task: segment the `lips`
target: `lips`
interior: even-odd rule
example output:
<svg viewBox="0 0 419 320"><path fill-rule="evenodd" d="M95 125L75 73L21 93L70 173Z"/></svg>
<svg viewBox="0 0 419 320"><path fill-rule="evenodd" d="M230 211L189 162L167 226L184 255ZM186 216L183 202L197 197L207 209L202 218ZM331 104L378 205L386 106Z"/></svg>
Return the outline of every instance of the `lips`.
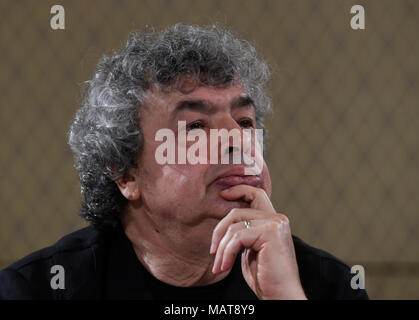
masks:
<svg viewBox="0 0 419 320"><path fill-rule="evenodd" d="M252 186L256 187L260 187L261 183L261 177L258 175L245 175L244 171L245 167L238 167L229 170L225 172L218 176L214 182L217 185L223 188L228 188L236 185L243 184Z"/></svg>

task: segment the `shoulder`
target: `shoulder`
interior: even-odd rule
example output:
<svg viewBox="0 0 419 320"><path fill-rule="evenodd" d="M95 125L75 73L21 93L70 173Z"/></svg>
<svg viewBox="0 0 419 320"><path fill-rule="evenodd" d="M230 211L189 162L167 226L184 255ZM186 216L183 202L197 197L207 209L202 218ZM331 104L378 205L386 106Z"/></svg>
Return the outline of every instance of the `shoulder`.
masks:
<svg viewBox="0 0 419 320"><path fill-rule="evenodd" d="M87 227L65 236L54 244L50 246L32 253L16 262L0 272L0 298L7 299L44 299L59 298L64 294L75 295L79 288L84 286L93 280L92 276L95 272L97 268L97 261L103 251L106 241L105 234L96 230L92 227ZM67 290L52 290L51 285L51 280L55 273L54 266L61 266L64 273L66 283L73 286ZM66 269L71 271L71 275L65 273Z"/></svg>
<svg viewBox="0 0 419 320"><path fill-rule="evenodd" d="M92 227L87 227L71 233L63 237L54 244L50 246L37 251L30 254L9 266L8 268L16 270L21 270L30 265L35 265L51 259L58 254L69 254L74 253L76 254L101 242L101 234Z"/></svg>
<svg viewBox="0 0 419 320"><path fill-rule="evenodd" d="M293 236L294 245L301 281L308 297L312 299L368 299L367 291L360 289L352 289L351 284L351 280L354 274L352 274L349 266L342 261L326 251L310 246L298 237Z"/></svg>

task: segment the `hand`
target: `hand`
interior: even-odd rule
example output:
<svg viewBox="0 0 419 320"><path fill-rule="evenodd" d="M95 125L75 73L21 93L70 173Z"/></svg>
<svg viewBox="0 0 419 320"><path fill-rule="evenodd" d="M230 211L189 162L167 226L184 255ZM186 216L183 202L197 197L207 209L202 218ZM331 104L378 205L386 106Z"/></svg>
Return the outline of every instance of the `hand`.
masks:
<svg viewBox="0 0 419 320"><path fill-rule="evenodd" d="M221 196L228 200L243 199L250 203L250 208L234 208L220 221L214 230L210 252L212 254L216 254L214 261L213 272L215 274L231 269L238 253L244 248L241 259L243 276L250 287L260 299L306 299L299 276L292 237L288 218L284 215L276 212L264 190L247 185L238 185L221 191ZM246 220L251 223L248 229L245 224Z"/></svg>

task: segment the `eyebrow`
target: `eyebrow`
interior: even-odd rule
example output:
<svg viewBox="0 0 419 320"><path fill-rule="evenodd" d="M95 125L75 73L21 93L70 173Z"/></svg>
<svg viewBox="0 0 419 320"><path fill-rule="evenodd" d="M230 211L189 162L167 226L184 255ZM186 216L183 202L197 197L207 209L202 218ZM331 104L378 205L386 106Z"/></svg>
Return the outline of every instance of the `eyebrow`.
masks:
<svg viewBox="0 0 419 320"><path fill-rule="evenodd" d="M195 99L185 100L179 101L176 105L174 110L172 113L172 118L175 118L178 113L184 110L188 110L200 112L208 114L212 114L216 112L216 108L214 104L209 100ZM241 95L241 96L234 98L231 103L231 108L238 108L252 106L254 107L254 103L250 96L246 95Z"/></svg>
<svg viewBox="0 0 419 320"><path fill-rule="evenodd" d="M235 107L237 108L251 106L255 107L254 102L249 95L242 95L232 100L232 107L235 108Z"/></svg>
<svg viewBox="0 0 419 320"><path fill-rule="evenodd" d="M190 100L183 100L177 103L175 108L172 114L173 118L180 112L184 110L187 110L196 111L209 114L215 112L215 107L211 102L207 100L197 99L194 99Z"/></svg>

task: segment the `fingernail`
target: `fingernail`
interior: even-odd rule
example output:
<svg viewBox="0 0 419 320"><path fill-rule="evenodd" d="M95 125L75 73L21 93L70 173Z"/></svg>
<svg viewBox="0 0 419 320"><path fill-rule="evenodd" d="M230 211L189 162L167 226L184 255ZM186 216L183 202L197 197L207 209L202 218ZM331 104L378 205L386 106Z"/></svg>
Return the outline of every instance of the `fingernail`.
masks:
<svg viewBox="0 0 419 320"><path fill-rule="evenodd" d="M215 249L215 247L214 243L211 243L210 252L210 254L213 254Z"/></svg>

